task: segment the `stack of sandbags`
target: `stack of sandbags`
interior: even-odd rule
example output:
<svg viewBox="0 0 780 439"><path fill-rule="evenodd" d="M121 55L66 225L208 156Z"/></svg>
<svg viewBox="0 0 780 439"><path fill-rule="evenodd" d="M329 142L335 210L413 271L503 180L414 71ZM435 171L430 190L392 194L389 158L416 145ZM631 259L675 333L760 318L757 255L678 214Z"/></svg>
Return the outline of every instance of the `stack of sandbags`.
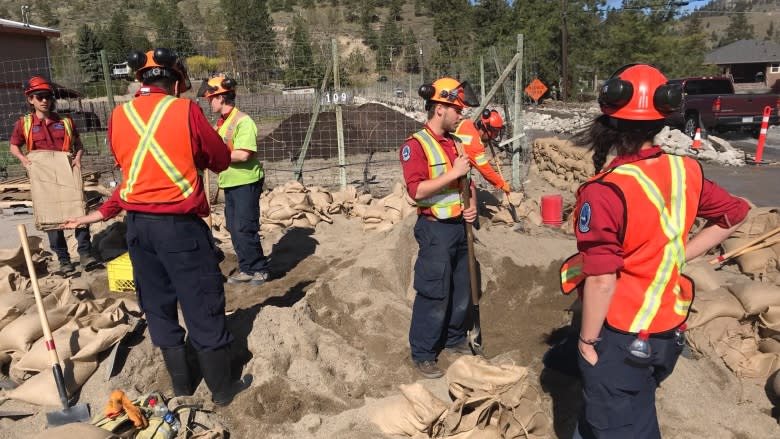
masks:
<svg viewBox="0 0 780 439"><path fill-rule="evenodd" d="M314 227L321 221L332 222L327 212L317 209L309 195L310 191L297 181L291 181L277 187L261 196L261 230L268 232L290 227L309 228Z"/></svg>
<svg viewBox="0 0 780 439"><path fill-rule="evenodd" d="M533 163L530 171L537 173L549 183L560 190L575 192L577 188L595 173L591 158L592 154L585 149L574 146L570 141L555 138L548 138L536 139L533 144Z"/></svg>
<svg viewBox="0 0 780 439"><path fill-rule="evenodd" d="M750 211L746 220L731 236L722 243L723 251L727 252L738 248L748 243L752 240L780 226L780 213L776 207L768 207L758 208L754 207ZM772 246L751 251L735 258L742 272L753 277L764 277L769 273L778 272L778 261L780 261L780 241ZM780 238L780 233L767 239L772 240Z"/></svg>
<svg viewBox="0 0 780 439"><path fill-rule="evenodd" d="M413 201L409 196L404 186L400 183L396 183L391 193L385 197L380 199L374 199L368 194L360 196L352 206L350 215L362 219L364 226L364 230L385 231L391 229L393 225L401 221L408 216L416 212L416 208Z"/></svg>

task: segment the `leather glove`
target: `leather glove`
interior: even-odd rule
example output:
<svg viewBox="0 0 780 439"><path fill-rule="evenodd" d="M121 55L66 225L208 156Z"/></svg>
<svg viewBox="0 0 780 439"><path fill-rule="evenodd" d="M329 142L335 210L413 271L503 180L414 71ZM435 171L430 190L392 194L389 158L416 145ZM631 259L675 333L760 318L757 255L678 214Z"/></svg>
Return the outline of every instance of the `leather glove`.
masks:
<svg viewBox="0 0 780 439"><path fill-rule="evenodd" d="M504 184L499 188L503 191L507 194L508 194L511 192L511 188L508 182L504 182Z"/></svg>
<svg viewBox="0 0 780 439"><path fill-rule="evenodd" d="M112 419L115 418L121 414L123 410L122 401L122 397L124 396L124 392L120 390L114 390L111 394L107 403L104 409L104 415L107 417Z"/></svg>
<svg viewBox="0 0 780 439"><path fill-rule="evenodd" d="M129 418L133 423L136 429L142 429L148 427L148 421L147 419L136 405L134 405L130 399L122 392L122 397L121 402L122 406L127 413Z"/></svg>

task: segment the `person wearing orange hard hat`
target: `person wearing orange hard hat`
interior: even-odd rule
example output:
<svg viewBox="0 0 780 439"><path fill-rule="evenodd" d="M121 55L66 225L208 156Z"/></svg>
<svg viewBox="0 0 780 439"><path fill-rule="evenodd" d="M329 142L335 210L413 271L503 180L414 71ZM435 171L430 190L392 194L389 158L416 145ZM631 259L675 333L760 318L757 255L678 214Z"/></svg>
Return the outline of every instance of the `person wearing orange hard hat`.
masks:
<svg viewBox="0 0 780 439"><path fill-rule="evenodd" d="M10 140L10 151L27 169L32 163L21 149L26 148L28 154L40 150L63 151L72 157L71 163L74 168L80 168L83 146L77 129L71 117L59 115L55 110L56 104L55 89L47 79L41 76L33 76L23 84L23 90L30 108L30 113L20 117L15 123ZM59 271L64 274L71 274L77 269L71 261L63 230L49 230L47 233L52 251L57 255L59 263ZM77 249L80 256L80 266L84 270L100 267L98 262L91 254L91 238L88 226L76 229L74 233L78 244Z"/></svg>
<svg viewBox="0 0 780 439"><path fill-rule="evenodd" d="M236 96L236 80L220 75L203 82L197 96L207 98L212 112L220 115L215 128L231 151L231 165L219 174L218 183L225 193L225 220L238 259L239 271L228 277L228 283L248 283L252 285L261 285L267 281L269 274L269 259L264 255L259 235L260 215L260 200L264 179L263 169L257 158L257 127L250 116L242 112L235 106Z"/></svg>
<svg viewBox="0 0 780 439"><path fill-rule="evenodd" d="M207 169L219 173L230 165L230 150L212 128L197 102L177 97L190 88L186 69L177 54L170 49L159 48L146 52L130 52L127 62L142 85L131 101L115 108L109 121L107 140L123 175L122 182L99 210L83 217L72 219L65 225L72 226L112 218L123 210L127 211L127 241L139 303L146 316L152 343L160 349L176 396L192 395L198 383L195 373L198 369L211 393L213 402L220 406L229 405L236 393L249 386L247 381L232 379L230 347L233 337L226 327L223 281L216 249L209 227L203 219L210 211L199 170ZM197 365L191 367L188 352L191 346L196 351ZM178 312L180 307L187 331L179 323Z"/></svg>
<svg viewBox="0 0 780 439"><path fill-rule="evenodd" d="M414 287L416 291L410 326L409 340L413 365L424 378L440 378L443 374L436 362L442 349L467 355L472 353L466 338L467 322L471 305L467 245L464 222L473 223L477 217L475 187L470 182L471 204L464 206L460 197L460 180L469 173L471 167L467 156L458 156L454 134L461 120L464 108L480 105L468 84L446 77L421 86L418 92L425 101L427 123L406 140L399 151L407 192L416 201L418 217L413 232L420 248L414 270Z"/></svg>
<svg viewBox="0 0 780 439"><path fill-rule="evenodd" d="M503 133L504 125L503 119L497 110L493 110L485 109L480 115L479 119L475 122L470 119L463 119L458 126L454 134L460 141L463 145L466 153L469 158L471 163L482 175L485 179L497 188L508 194L511 190L510 185L493 168L489 163L485 153L485 142L492 141L498 141Z"/></svg>
<svg viewBox="0 0 780 439"><path fill-rule="evenodd" d="M701 166L693 159L664 153L653 140L663 127L665 116L679 108L682 93L678 85L670 84L660 70L648 64L632 64L620 68L602 86L599 97L602 114L574 138L576 143L590 148L597 174L578 189L574 215L578 252L561 266L561 286L564 293L578 290L582 304L582 321L577 343L577 361L582 379L583 407L573 438L622 438L655 439L661 437L655 406L655 392L660 383L671 374L683 349L685 324L694 295L694 284L682 272L687 262L703 254L729 236L746 216L749 208L745 201L733 196L703 177ZM708 224L689 239L689 233L697 217L708 219ZM618 155L605 167L607 156L614 148Z"/></svg>

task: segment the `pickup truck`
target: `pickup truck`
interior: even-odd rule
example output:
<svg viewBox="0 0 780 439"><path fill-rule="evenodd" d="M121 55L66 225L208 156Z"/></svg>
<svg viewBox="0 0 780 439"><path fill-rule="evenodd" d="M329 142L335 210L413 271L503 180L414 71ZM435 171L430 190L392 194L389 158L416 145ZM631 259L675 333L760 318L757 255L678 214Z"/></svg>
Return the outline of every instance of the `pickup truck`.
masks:
<svg viewBox="0 0 780 439"><path fill-rule="evenodd" d="M668 83L681 85L683 92L683 97L681 107L679 111L667 116L666 121L667 125L681 128L686 134L693 137L697 128L707 131L747 130L757 133L761 125L764 108L768 106L772 109L769 125L780 125L780 95L772 94L736 94L731 80L727 77L693 77L681 79L672 79Z"/></svg>

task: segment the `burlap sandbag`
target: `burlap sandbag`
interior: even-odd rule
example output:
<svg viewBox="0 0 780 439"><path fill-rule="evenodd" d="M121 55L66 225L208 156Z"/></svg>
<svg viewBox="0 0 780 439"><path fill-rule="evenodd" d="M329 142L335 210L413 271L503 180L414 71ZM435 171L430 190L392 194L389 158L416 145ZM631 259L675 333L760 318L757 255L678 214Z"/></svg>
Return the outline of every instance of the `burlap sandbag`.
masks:
<svg viewBox="0 0 780 439"><path fill-rule="evenodd" d="M0 333L0 351L8 351L27 352L33 343L43 335L43 331L38 313L36 307L35 312L26 313L18 317L8 324ZM56 330L66 323L71 317L76 308L75 304L45 310L49 325L52 331Z"/></svg>
<svg viewBox="0 0 780 439"><path fill-rule="evenodd" d="M7 396L13 399L26 402L32 404L48 406L61 406L55 381L51 370L44 370L26 381L15 389L7 393ZM86 361L81 361L61 360L66 387L69 395L74 394L89 378L97 368L98 363L95 357Z"/></svg>
<svg viewBox="0 0 780 439"><path fill-rule="evenodd" d="M771 306L780 306L780 287L765 283L752 281L736 284L728 287L731 292L739 299L748 315L754 315L759 314L765 311Z"/></svg>
<svg viewBox="0 0 780 439"><path fill-rule="evenodd" d="M739 238L754 238L771 230L780 225L780 214L776 207L752 207L746 219L737 229L732 236Z"/></svg>
<svg viewBox="0 0 780 439"><path fill-rule="evenodd" d="M0 266L8 266L12 268L16 271L25 272L27 271L26 263L21 244L18 247L5 249L0 249ZM30 246L30 250L33 256L34 261L38 259L38 255L41 251L42 238L38 236L28 236L28 241Z"/></svg>
<svg viewBox="0 0 780 439"><path fill-rule="evenodd" d="M739 320L732 317L717 317L698 327L691 328L686 331L686 338L691 348L700 353L716 355L714 348L715 345L725 338L730 331L737 331L740 327Z"/></svg>
<svg viewBox="0 0 780 439"><path fill-rule="evenodd" d="M714 343L714 350L723 360L727 367L739 375L747 367L751 367L748 360L755 355L759 354L757 340L757 336L751 323L741 323L736 327L729 328L721 339Z"/></svg>
<svg viewBox="0 0 780 439"><path fill-rule="evenodd" d="M26 311L29 307L35 303L34 295L31 292L22 290L23 291L16 291L0 294L0 330L5 326L2 322L6 320L6 324Z"/></svg>
<svg viewBox="0 0 780 439"><path fill-rule="evenodd" d="M275 205L270 207L264 216L265 218L276 221L281 221L288 220L295 216L299 212L288 205Z"/></svg>
<svg viewBox="0 0 780 439"><path fill-rule="evenodd" d="M764 338L774 338L780 341L780 306L771 306L759 315L758 330L760 336Z"/></svg>
<svg viewBox="0 0 780 439"><path fill-rule="evenodd" d="M429 431L430 427L447 409L447 404L436 397L420 383L399 385L403 397L396 397L388 398L386 402L379 405L369 413L369 419L380 428L383 433L393 435L400 435L413 436ZM429 437L426 433L423 437Z"/></svg>
<svg viewBox="0 0 780 439"><path fill-rule="evenodd" d="M684 270L684 274L693 280L697 293L701 291L711 291L719 288L721 284L715 271L712 265L706 262L698 262L696 263L687 265Z"/></svg>
<svg viewBox="0 0 780 439"><path fill-rule="evenodd" d="M384 213L384 207L374 204L370 204L364 213L363 217L366 222L379 222L383 219ZM373 220L380 220L378 221L371 221Z"/></svg>
<svg viewBox="0 0 780 439"><path fill-rule="evenodd" d="M702 292L697 292L695 299L692 304L691 309L687 323L689 330L698 327L718 317L730 317L740 319L745 316L745 311L739 300L733 294L722 288L720 288L712 291Z"/></svg>
<svg viewBox="0 0 780 439"><path fill-rule="evenodd" d="M758 347L759 351L763 353L769 353L780 354L780 341L773 338L765 338L761 340L760 339Z"/></svg>
<svg viewBox="0 0 780 439"><path fill-rule="evenodd" d="M84 423L71 423L57 427L49 428L38 434L31 439L117 439L121 438L112 433L99 427Z"/></svg>
<svg viewBox="0 0 780 439"><path fill-rule="evenodd" d="M777 369L778 359L778 353L758 353L741 362L737 371L738 376L746 378L766 378Z"/></svg>
<svg viewBox="0 0 780 439"><path fill-rule="evenodd" d="M309 193L309 197L312 203L316 210L321 211L325 211L332 202L332 198L329 192L321 191L313 191Z"/></svg>
<svg viewBox="0 0 780 439"><path fill-rule="evenodd" d="M776 270L777 257L772 249L768 248L764 248L758 250L752 251L741 256L735 258L742 272L748 274L761 274L765 273L769 270ZM752 238L728 238L721 244L726 252L736 249L750 242Z"/></svg>

